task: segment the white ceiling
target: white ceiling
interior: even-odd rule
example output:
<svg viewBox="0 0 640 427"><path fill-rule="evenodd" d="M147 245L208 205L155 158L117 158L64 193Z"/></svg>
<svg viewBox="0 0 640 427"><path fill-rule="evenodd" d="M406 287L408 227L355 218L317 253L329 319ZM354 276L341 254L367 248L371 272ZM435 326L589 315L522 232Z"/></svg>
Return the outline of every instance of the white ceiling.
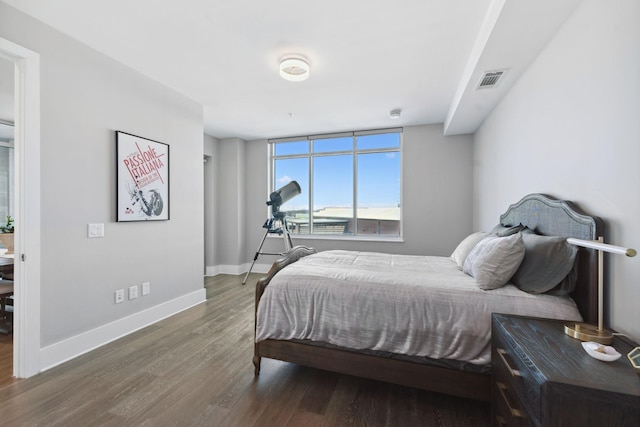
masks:
<svg viewBox="0 0 640 427"><path fill-rule="evenodd" d="M115 0L105 1L69 0L2 0L8 4L201 103L204 107L205 132L218 138L237 137L248 140L340 131L440 123L445 123L446 134L472 133L568 17L580 0L325 0L321 1L265 0ZM311 64L310 78L303 82L288 82L278 76L279 59L290 53L305 55ZM476 87L483 70L510 69L496 89L476 91ZM402 118L395 120L389 119L389 110L402 108Z"/></svg>

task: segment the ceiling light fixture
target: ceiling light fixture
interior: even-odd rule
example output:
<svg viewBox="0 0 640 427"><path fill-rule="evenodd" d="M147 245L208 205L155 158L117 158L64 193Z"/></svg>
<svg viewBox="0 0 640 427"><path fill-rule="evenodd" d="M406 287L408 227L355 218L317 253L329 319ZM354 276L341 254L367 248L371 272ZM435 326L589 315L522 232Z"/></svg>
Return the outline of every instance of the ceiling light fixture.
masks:
<svg viewBox="0 0 640 427"><path fill-rule="evenodd" d="M310 72L309 62L304 58L300 56L288 55L281 60L279 69L280 71L280 76L286 80L293 81L302 81L308 79Z"/></svg>
<svg viewBox="0 0 640 427"><path fill-rule="evenodd" d="M390 111L389 116L392 119L397 119L401 117L401 114L402 110L400 109L394 109Z"/></svg>

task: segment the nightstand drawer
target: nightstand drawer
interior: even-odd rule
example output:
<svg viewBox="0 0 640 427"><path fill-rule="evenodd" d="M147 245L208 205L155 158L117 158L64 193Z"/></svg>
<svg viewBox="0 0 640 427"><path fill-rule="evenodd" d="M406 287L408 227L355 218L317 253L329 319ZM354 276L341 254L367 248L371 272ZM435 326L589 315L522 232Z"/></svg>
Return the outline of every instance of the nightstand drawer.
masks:
<svg viewBox="0 0 640 427"><path fill-rule="evenodd" d="M522 377L519 376L519 372L515 372L510 365L506 355L499 353L500 349L495 348L492 352L492 360L497 361L492 364L492 413L494 418L492 421L494 426L525 426L532 425L527 407L524 405L523 392L524 387Z"/></svg>
<svg viewBox="0 0 640 427"><path fill-rule="evenodd" d="M492 386L492 405L494 405L492 413L493 419L491 424L497 427L515 426L519 427L524 426L530 426L530 418L522 406L521 402L517 398L510 386L500 381L495 381Z"/></svg>
<svg viewBox="0 0 640 427"><path fill-rule="evenodd" d="M529 413L534 419L536 414L540 414L540 387L531 369L522 358L518 356L515 349L498 333L494 338L494 344L492 347L492 374L494 378L494 383L502 383L505 387L504 392L507 396L507 400L511 396L511 401L513 405L517 405L513 409L522 413L522 418L527 418ZM497 397L501 397L500 392Z"/></svg>

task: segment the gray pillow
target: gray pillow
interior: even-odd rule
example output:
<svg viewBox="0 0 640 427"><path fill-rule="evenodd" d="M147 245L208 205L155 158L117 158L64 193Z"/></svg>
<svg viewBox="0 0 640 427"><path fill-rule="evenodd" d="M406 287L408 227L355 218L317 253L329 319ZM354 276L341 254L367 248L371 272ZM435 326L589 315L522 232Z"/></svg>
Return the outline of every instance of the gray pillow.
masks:
<svg viewBox="0 0 640 427"><path fill-rule="evenodd" d="M475 246L468 255L463 266L463 272L473 277L476 281L481 289L487 290L500 288L506 284L518 268L524 257L525 249L521 232L513 235L505 237L499 237L494 235L490 235L486 237L477 244Z"/></svg>
<svg viewBox="0 0 640 427"><path fill-rule="evenodd" d="M515 226L498 224L491 230L490 234L494 234L500 237L504 237L512 235L517 233L527 228L521 224Z"/></svg>
<svg viewBox="0 0 640 427"><path fill-rule="evenodd" d="M523 291L535 294L540 294L553 290L554 295L571 293L575 283L569 275L573 269L578 250L577 246L568 244L566 238L557 236L545 236L533 234L522 234L525 247L525 256L520 266L510 281ZM562 283L566 277L568 282ZM557 289L553 289L558 285L562 285Z"/></svg>
<svg viewBox="0 0 640 427"><path fill-rule="evenodd" d="M573 267L569 274L557 285L551 290L546 292L546 294L551 295L558 296L562 296L570 294L574 290L577 281L578 271L578 266L579 262L576 260Z"/></svg>
<svg viewBox="0 0 640 427"><path fill-rule="evenodd" d="M487 236L487 232L476 232L466 237L456 248L450 257L452 261L456 262L456 263L461 271L465 260L469 253L477 243Z"/></svg>

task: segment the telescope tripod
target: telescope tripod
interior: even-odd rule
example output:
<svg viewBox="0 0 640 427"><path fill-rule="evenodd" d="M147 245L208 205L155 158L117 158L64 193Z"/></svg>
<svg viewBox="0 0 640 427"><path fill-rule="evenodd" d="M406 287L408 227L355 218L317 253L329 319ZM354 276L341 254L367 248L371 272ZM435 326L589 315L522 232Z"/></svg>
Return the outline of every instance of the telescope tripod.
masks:
<svg viewBox="0 0 640 427"><path fill-rule="evenodd" d="M262 226L267 229L259 245L255 254L250 268L246 274L241 285L245 285L249 275L250 274L259 255L279 255L281 256L292 248L292 243L286 218L286 215L282 212L277 212L272 218L268 218ZM282 236L284 240L285 252L277 253L273 253L261 252L264 242L269 234L277 234ZM278 227L278 223L281 225Z"/></svg>

